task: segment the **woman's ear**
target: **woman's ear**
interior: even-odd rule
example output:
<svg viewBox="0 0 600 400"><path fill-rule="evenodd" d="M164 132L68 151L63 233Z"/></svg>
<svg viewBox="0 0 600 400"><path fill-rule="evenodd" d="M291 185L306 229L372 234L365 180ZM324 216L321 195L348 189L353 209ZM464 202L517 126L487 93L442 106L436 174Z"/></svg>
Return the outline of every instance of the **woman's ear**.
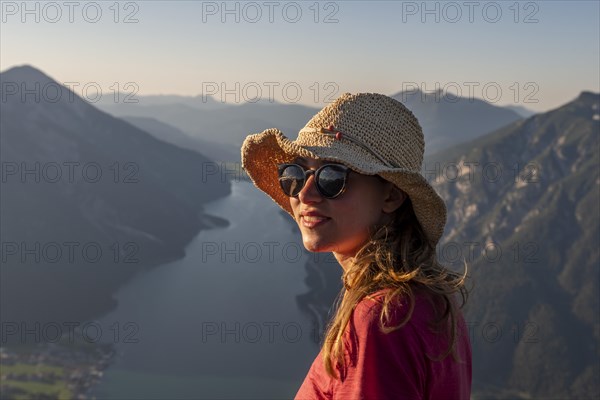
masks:
<svg viewBox="0 0 600 400"><path fill-rule="evenodd" d="M386 213L391 213L395 211L402 205L406 198L407 194L396 186L391 182L387 181L384 192L385 196L382 211Z"/></svg>

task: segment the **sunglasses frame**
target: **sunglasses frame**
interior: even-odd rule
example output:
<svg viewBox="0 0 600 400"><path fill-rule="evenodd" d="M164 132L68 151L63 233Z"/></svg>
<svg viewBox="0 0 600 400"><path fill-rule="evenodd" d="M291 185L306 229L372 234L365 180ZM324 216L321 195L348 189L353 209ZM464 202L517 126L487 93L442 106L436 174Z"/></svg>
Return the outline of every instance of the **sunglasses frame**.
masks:
<svg viewBox="0 0 600 400"><path fill-rule="evenodd" d="M352 171L351 168L341 164L324 164L315 170L307 169L298 164L292 163L284 163L280 164L277 164L278 170L278 180L284 194L289 197L298 197L300 191L305 187L310 175L315 175L314 183L321 196L328 199L334 199L343 194L346 190L349 173ZM344 176L344 181L342 189L334 196L329 196L324 193L319 184L319 178L320 174L325 167L333 167L343 170ZM304 174L304 177L302 185L297 195L291 196L284 191L281 181L281 174L286 168L292 166L299 167Z"/></svg>

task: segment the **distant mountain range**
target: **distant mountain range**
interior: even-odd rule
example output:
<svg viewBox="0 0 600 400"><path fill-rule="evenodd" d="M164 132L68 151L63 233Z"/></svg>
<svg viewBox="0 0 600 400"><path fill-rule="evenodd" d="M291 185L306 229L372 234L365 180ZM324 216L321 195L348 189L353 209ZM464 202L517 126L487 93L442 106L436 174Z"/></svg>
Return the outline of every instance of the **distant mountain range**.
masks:
<svg viewBox="0 0 600 400"><path fill-rule="evenodd" d="M456 144L466 142L479 136L493 131L510 123L521 119L520 115L513 110L493 105L485 101L473 98L445 95L441 90L437 92L424 92L418 90L407 92L399 92L391 97L400 101L415 114L423 128L425 139L425 154L429 155Z"/></svg>
<svg viewBox="0 0 600 400"><path fill-rule="evenodd" d="M3 321L72 321L95 317L110 310L114 306L112 296L115 290L138 271L182 257L185 247L198 232L223 221L204 214L202 204L230 194L230 186L219 174L206 175L207 167L214 161L198 153L161 141L144 131L97 109L35 68L24 66L10 69L0 74L2 89L17 89L16 94L3 93L0 115L0 152L3 176L1 184L0 203L2 248L1 313ZM29 95L21 96L23 88L32 91Z"/></svg>
<svg viewBox="0 0 600 400"><path fill-rule="evenodd" d="M177 104L200 109L209 110L225 108L229 107L229 104L215 100L212 96L206 95L189 96L175 95L150 95L140 96L132 92L122 92L120 93L114 93L110 96L102 96L96 104L101 108L116 104L114 98L122 99L122 104L138 104L142 106L155 106Z"/></svg>
<svg viewBox="0 0 600 400"><path fill-rule="evenodd" d="M170 125L153 118L145 117L122 117L121 119L126 121L135 126L151 134L159 139L177 146L183 148L196 151L200 153L210 155L211 159L218 160L236 160L239 156L239 151L234 151L234 147L208 141L198 137L193 137Z"/></svg>
<svg viewBox="0 0 600 400"><path fill-rule="evenodd" d="M295 138L298 132L319 109L295 104L273 103L264 102L237 104L226 104L219 102L208 96L187 97L183 96L138 96L139 103L112 103L108 101L97 104L102 110L137 124L143 123L139 118L151 118L172 127L168 129L163 125L154 124L150 126L150 121L145 120L144 127L158 135L161 139L174 143L180 143L181 135L172 131L174 127L196 141L195 145L185 138L184 143L194 149L209 148L221 157L228 157L225 161L239 161L239 151L244 138L250 133L258 133L268 128L275 127L280 129L290 138ZM464 98L459 97L451 102L435 94L416 92L400 92L393 96L402 102L416 114L423 128L426 141L426 153L430 154L457 143L464 142L522 118L520 114L508 108L499 107L481 100ZM175 135L177 139L168 139L169 134ZM521 113L527 113L527 109L521 108Z"/></svg>
<svg viewBox="0 0 600 400"><path fill-rule="evenodd" d="M109 104L99 106L104 110L118 117L152 118L178 129L198 141L197 147L206 146L208 142L210 147L219 149L218 153L235 154L235 158L222 161L239 162L241 145L246 136L252 133L258 133L268 128L277 127L293 138L304 125L318 110L300 105L275 103L271 104L255 103L249 103L238 105L228 105L222 108L214 109L198 108L190 105L193 102L145 105L145 100L141 99L140 104Z"/></svg>
<svg viewBox="0 0 600 400"><path fill-rule="evenodd" d="M440 260L453 268L462 269L461 256L468 262L473 289L465 315L470 328L474 354L474 399L556 398L596 398L600 392L600 307L599 300L600 286L600 168L600 97L598 93L582 92L578 98L556 109L511 123L501 129L426 157L423 172L446 201L449 213L445 232L438 249ZM322 327L335 297L341 287L339 266L324 259L321 263L310 262L307 266L307 285L312 289L298 297L299 305Z"/></svg>

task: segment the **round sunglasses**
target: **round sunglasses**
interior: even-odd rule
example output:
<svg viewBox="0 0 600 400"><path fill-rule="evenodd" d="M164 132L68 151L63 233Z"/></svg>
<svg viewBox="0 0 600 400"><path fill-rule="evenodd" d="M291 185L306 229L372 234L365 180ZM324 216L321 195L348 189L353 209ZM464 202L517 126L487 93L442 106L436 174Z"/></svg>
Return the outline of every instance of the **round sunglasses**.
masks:
<svg viewBox="0 0 600 400"><path fill-rule="evenodd" d="M345 191L348 174L352 170L344 165L334 164L325 164L315 170L307 170L297 164L278 164L278 173L280 186L285 194L290 197L296 197L304 187L310 175L314 174L316 186L319 193L324 197L330 199L336 198Z"/></svg>

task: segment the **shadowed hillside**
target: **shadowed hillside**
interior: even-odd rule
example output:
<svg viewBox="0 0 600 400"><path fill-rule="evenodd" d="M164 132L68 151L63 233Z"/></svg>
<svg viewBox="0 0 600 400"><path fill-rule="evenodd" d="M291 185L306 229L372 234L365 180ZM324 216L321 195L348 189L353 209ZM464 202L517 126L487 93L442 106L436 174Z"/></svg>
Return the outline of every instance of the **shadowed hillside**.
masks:
<svg viewBox="0 0 600 400"><path fill-rule="evenodd" d="M0 122L2 167L1 208L2 265L1 270L1 312L3 321L58 321L90 319L113 308L112 292L138 271L184 256L184 248L199 231L220 222L202 213L202 204L229 194L230 186L219 174L203 176L211 160L195 152L168 144L129 124L98 110L41 72L28 66L11 69L0 74L3 93Z"/></svg>

